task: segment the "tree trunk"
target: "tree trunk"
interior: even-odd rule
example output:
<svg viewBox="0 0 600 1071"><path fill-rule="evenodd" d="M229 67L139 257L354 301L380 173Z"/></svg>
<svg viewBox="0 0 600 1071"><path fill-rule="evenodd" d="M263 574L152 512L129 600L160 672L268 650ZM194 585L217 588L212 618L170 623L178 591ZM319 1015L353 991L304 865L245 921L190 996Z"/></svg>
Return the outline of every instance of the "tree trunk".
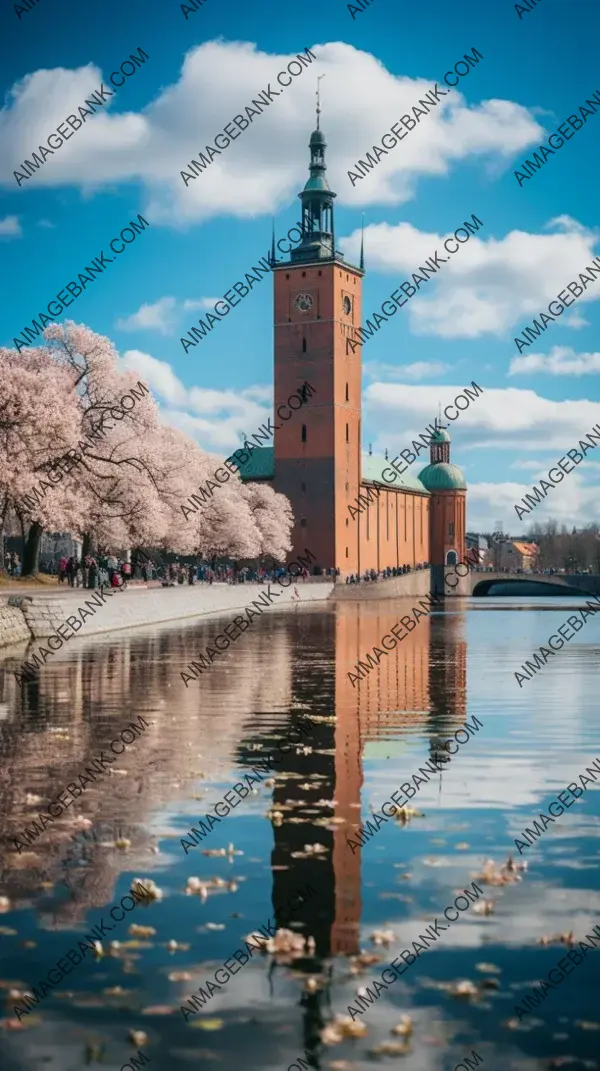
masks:
<svg viewBox="0 0 600 1071"><path fill-rule="evenodd" d="M84 560L86 556L95 557L95 551L96 551L94 538L91 533L85 532L83 536L81 556Z"/></svg>
<svg viewBox="0 0 600 1071"><path fill-rule="evenodd" d="M31 576L39 572L39 557L43 527L35 520L31 525L24 548L22 576Z"/></svg>
<svg viewBox="0 0 600 1071"><path fill-rule="evenodd" d="M8 511L9 500L7 494L5 501L0 517L0 574L5 572L5 552L4 554L5 544L4 529L6 516Z"/></svg>

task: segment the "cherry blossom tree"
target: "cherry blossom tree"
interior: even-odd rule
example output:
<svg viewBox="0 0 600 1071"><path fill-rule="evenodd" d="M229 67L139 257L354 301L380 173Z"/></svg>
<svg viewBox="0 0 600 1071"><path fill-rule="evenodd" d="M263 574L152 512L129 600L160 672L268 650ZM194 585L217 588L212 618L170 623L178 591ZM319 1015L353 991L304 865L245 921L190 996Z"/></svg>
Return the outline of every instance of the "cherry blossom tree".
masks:
<svg viewBox="0 0 600 1071"><path fill-rule="evenodd" d="M159 410L150 393L135 392L135 408L121 409L120 400L140 384L133 373L120 370L117 351L109 339L68 320L64 325L52 324L43 331L46 345L23 353L0 349L0 525L10 510L29 524L23 573L37 572L40 540L44 529L69 530L83 539L85 554L95 545L115 549L130 546L163 546L182 554L225 555L238 559L270 555L281 561L290 549L291 510L287 499L266 485L243 484L236 473L217 487L209 501L185 522L181 508L198 487L211 479L223 460L208 454L181 432L161 423ZM52 479L69 450L78 452L78 464L57 480Z"/></svg>
<svg viewBox="0 0 600 1071"><path fill-rule="evenodd" d="M292 548L290 536L294 518L289 500L266 483L249 483L242 485L243 493L251 511L255 524L261 535L261 554L272 556L277 562L283 562Z"/></svg>
<svg viewBox="0 0 600 1071"><path fill-rule="evenodd" d="M58 452L65 452L77 444L80 420L72 372L67 368L58 369L46 348L34 348L21 355L15 350L0 348L0 548L3 544L2 533L7 516L12 513L21 518L28 516L27 500ZM86 504L67 481L56 487L51 503L42 499L35 520L35 536L39 538L44 527L49 524L63 529L82 521Z"/></svg>

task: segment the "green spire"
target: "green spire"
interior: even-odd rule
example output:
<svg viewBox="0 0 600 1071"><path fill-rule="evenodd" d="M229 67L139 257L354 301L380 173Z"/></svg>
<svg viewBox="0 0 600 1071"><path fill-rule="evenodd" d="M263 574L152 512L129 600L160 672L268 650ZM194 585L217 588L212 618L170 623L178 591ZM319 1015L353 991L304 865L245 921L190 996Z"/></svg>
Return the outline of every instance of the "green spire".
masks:
<svg viewBox="0 0 600 1071"><path fill-rule="evenodd" d="M337 195L330 190L326 175L325 151L326 147L325 137L320 128L320 89L319 84L317 89L316 128L311 135L309 143L310 155L309 176L303 191L298 195L302 205L302 217L304 236L299 245L292 250L290 256L291 262L298 262L333 259L335 247L333 201ZM323 76L318 77L318 83Z"/></svg>

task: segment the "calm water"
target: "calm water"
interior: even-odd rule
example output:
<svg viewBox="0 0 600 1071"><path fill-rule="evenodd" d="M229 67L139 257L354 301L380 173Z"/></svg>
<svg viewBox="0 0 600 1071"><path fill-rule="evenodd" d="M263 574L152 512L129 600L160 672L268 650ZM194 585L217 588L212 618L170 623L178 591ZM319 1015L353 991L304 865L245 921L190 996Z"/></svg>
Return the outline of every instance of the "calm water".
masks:
<svg viewBox="0 0 600 1071"><path fill-rule="evenodd" d="M600 1067L599 948L519 1024L512 1008L566 954L565 944L539 945L539 939L573 930L578 941L600 922L598 831L600 798L594 785L523 856L529 868L506 887L480 884L493 905L490 916L469 910L361 1017L367 1034L324 1047L319 1033L353 1001L358 986L367 986L480 873L486 858L504 864L518 835L576 775L600 755L598 625L593 619L521 690L513 674L568 616L577 599L496 599L453 602L448 613L431 614L354 690L346 675L407 609L390 601L266 615L187 690L178 674L220 629L216 621L96 638L50 659L38 683L18 695L13 677L0 667L2 850L0 893L11 900L1 919L1 989L30 990L128 892L133 878L151 878L163 892L162 901L132 911L110 936L123 942L115 954L84 962L23 1020L23 1029L2 1031L6 1070L78 1071L85 1066L119 1069L137 1049L127 1038L133 1028L149 1035L142 1047L154 1068L285 1070L308 1051L318 1067L340 1071L373 1067L373 1048L400 1039L389 1032L406 1013L414 1020L408 1055L379 1057L382 1063L415 1071L450 1071L475 1049L489 1071L567 1066L574 1069ZM278 917L276 909L308 882L315 895L295 913L293 929L316 941L300 958L257 954L186 1023L179 1008L241 946L247 933ZM272 784L262 785L186 856L179 841L301 713L317 718L307 750L294 749ZM484 725L412 800L420 814L404 826L392 819L355 855L346 839L473 714ZM151 725L106 773L20 856L11 840L128 724L141 714ZM207 898L183 893L191 876L209 883ZM126 932L131 924L153 927L157 933L140 942ZM360 968L353 959L362 948L380 957L380 963ZM81 814L93 827L73 845L74 821ZM455 996L451 987L463 979L475 984L472 996ZM220 857L202 854L232 844L243 854ZM378 930L392 930L389 945L375 946L371 936Z"/></svg>

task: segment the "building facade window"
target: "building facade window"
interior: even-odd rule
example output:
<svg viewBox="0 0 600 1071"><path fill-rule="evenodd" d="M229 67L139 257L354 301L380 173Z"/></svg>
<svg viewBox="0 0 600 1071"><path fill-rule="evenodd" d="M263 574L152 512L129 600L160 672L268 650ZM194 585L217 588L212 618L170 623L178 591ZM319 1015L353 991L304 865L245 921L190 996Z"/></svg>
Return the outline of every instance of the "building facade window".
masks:
<svg viewBox="0 0 600 1071"><path fill-rule="evenodd" d="M304 493L306 492L306 484L307 483L303 482L301 484L301 492Z"/></svg>
<svg viewBox="0 0 600 1071"><path fill-rule="evenodd" d="M306 340L303 336L302 345L302 352L305 353L307 352Z"/></svg>
<svg viewBox="0 0 600 1071"><path fill-rule="evenodd" d="M345 399L347 403L349 400L349 387L348 383L346 383L345 390Z"/></svg>
<svg viewBox="0 0 600 1071"><path fill-rule="evenodd" d="M345 426L346 430L346 443L349 443L349 425L347 422Z"/></svg>
<svg viewBox="0 0 600 1071"><path fill-rule="evenodd" d="M303 424L301 430L301 441L306 443L307 439L307 431L306 426L307 425Z"/></svg>
<svg viewBox="0 0 600 1071"><path fill-rule="evenodd" d="M449 536L450 538L454 538L455 532L455 526L454 522L449 522Z"/></svg>

